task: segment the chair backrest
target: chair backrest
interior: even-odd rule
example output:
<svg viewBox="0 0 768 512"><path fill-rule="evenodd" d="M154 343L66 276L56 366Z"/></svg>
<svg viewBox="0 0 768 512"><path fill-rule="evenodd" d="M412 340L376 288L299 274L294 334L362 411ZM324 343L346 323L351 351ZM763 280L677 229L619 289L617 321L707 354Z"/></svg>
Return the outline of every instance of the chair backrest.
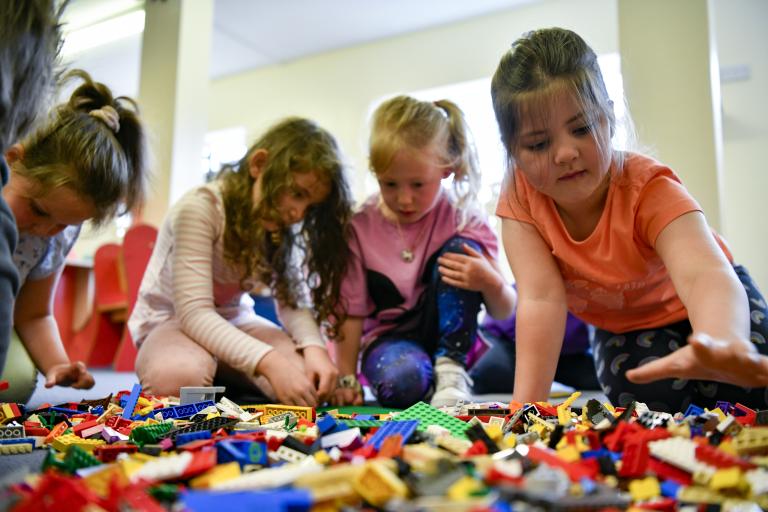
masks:
<svg viewBox="0 0 768 512"><path fill-rule="evenodd" d="M106 243L98 248L94 254L94 270L95 302L96 312L108 312L124 309L128 306L125 281L121 271L121 246L115 243Z"/></svg>
<svg viewBox="0 0 768 512"><path fill-rule="evenodd" d="M129 318L134 307L143 276L153 250L157 236L157 229L153 226L145 224L137 224L128 229L123 240L122 255L122 265L126 283L126 293L128 304L128 314ZM113 362L113 368L117 371L126 372L133 371L137 351L127 326L125 326L120 344Z"/></svg>
<svg viewBox="0 0 768 512"><path fill-rule="evenodd" d="M156 227L146 224L138 224L128 229L123 240L123 266L125 274L127 289L128 310L129 314L133 309L145 270L151 256L154 247L158 232Z"/></svg>

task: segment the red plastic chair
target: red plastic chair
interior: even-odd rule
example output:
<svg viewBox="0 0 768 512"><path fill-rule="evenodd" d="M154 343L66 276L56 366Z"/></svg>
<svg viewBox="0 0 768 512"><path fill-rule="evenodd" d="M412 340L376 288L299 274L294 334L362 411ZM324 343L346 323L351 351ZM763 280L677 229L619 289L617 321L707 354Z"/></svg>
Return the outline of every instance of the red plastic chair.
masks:
<svg viewBox="0 0 768 512"><path fill-rule="evenodd" d="M82 330L74 333L66 348L69 356L73 360L83 360L91 367L102 367L111 365L120 341L128 305L125 289L125 280L121 272L120 260L122 249L120 245L113 243L107 243L98 248L94 255L93 267L94 283L94 296L92 312L90 318Z"/></svg>
<svg viewBox="0 0 768 512"><path fill-rule="evenodd" d="M127 313L129 318L133 310L144 273L152 253L158 233L156 227L146 224L139 224L129 228L123 240L122 255L122 267L124 271L126 286L126 296L128 304ZM123 331L119 347L114 359L114 370L119 371L133 371L136 354L136 348L129 331L126 326Z"/></svg>

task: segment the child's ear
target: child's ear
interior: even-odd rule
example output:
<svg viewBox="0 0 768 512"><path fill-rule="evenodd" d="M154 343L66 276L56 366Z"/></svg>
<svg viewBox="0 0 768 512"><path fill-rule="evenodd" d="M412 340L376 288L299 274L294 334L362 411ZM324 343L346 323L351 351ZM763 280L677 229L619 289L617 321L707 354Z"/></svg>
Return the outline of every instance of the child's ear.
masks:
<svg viewBox="0 0 768 512"><path fill-rule="evenodd" d="M19 161L23 161L25 152L24 147L20 144L15 144L6 151L5 157L9 165L13 163Z"/></svg>
<svg viewBox="0 0 768 512"><path fill-rule="evenodd" d="M249 163L250 174L255 180L261 175L265 168L268 160L269 154L268 150L264 149L258 149L253 152L250 158Z"/></svg>

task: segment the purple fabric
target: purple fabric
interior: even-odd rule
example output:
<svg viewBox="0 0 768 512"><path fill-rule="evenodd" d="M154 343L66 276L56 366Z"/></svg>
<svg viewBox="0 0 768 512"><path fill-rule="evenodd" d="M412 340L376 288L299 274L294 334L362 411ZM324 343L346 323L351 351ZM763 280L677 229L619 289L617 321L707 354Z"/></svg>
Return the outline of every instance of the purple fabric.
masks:
<svg viewBox="0 0 768 512"><path fill-rule="evenodd" d="M567 317L565 335L561 352L563 354L574 354L586 352L590 346L590 336L589 327L585 323L569 313ZM495 320L488 315L481 325L481 329L496 338L507 342L514 343L515 337L516 315L514 315L502 320Z"/></svg>
<svg viewBox="0 0 768 512"><path fill-rule="evenodd" d="M425 399L430 390L433 376L433 367L431 358L420 344L411 340L392 338L384 338L371 345L364 355L361 367L362 372L370 386L379 403L385 407L406 408L417 402Z"/></svg>

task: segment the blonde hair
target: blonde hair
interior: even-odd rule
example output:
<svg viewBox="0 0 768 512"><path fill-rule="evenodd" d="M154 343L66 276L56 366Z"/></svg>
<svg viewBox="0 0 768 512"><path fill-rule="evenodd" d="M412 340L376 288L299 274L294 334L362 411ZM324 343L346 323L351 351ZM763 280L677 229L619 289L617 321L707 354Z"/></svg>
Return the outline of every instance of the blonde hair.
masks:
<svg viewBox="0 0 768 512"><path fill-rule="evenodd" d="M374 112L369 143L369 158L371 171L377 175L385 173L399 150L406 148L419 151L434 148L437 152L440 165L453 171L453 200L461 214L460 227L466 223L468 210L478 210L477 196L480 186L480 175L476 152L469 129L462 111L455 103L446 99L433 102L421 101L409 96L401 95L383 102Z"/></svg>
<svg viewBox="0 0 768 512"><path fill-rule="evenodd" d="M128 97L114 98L110 89L104 84L93 81L89 74L81 70L73 70L63 77L65 81L74 78L80 79L83 83L76 88L67 102L56 107L44 124L21 142L24 149L21 166L13 166L13 170L31 181L37 195L44 195L61 186L71 187L79 197L92 201L96 212L93 221L98 224L118 214L131 210L143 202L147 179L146 142L136 103Z"/></svg>

